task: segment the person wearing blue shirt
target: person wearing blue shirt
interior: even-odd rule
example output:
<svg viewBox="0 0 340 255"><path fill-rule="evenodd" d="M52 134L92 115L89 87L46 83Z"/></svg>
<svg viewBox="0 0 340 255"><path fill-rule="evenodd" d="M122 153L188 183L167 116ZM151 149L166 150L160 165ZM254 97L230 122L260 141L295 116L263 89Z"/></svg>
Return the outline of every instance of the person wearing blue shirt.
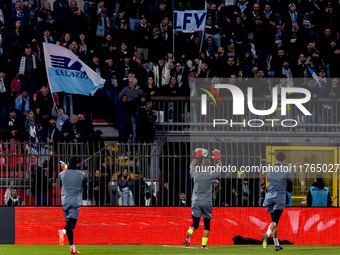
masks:
<svg viewBox="0 0 340 255"><path fill-rule="evenodd" d="M330 207L331 205L331 198L329 190L326 186L323 180L323 174L321 173L317 173L315 177L315 181L310 188L308 192L307 199L307 206L312 207Z"/></svg>

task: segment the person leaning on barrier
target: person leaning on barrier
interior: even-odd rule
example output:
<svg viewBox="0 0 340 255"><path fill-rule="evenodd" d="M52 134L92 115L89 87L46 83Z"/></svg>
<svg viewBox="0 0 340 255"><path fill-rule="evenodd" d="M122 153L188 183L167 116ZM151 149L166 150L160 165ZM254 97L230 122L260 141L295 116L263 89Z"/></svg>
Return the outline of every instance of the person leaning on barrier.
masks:
<svg viewBox="0 0 340 255"><path fill-rule="evenodd" d="M156 130L155 129L154 124L157 118L156 112L152 109L152 103L153 103L150 98L147 98L144 105L138 110L136 118L137 125L136 128L136 136L137 142L141 142L152 143L154 140Z"/></svg>
<svg viewBox="0 0 340 255"><path fill-rule="evenodd" d="M251 183L248 175L247 177L245 172L238 172L238 178L237 182L234 183L233 188L233 197L234 204L232 205L241 206L252 206L253 204L253 196L252 191L254 190L252 181Z"/></svg>
<svg viewBox="0 0 340 255"><path fill-rule="evenodd" d="M106 181L106 176L103 176L102 171L99 169L95 171L95 175L90 192L92 193L93 191L93 195L96 205L98 206L109 205L110 203L110 196L108 192L108 184Z"/></svg>
<svg viewBox="0 0 340 255"><path fill-rule="evenodd" d="M311 207L330 207L332 201L329 190L326 186L323 180L323 174L318 172L315 176L315 181L310 188L308 192L307 199L307 206Z"/></svg>
<svg viewBox="0 0 340 255"><path fill-rule="evenodd" d="M218 179L214 179L212 183L212 190L213 206L228 206L228 205L225 201L225 193L220 184L220 182Z"/></svg>
<svg viewBox="0 0 340 255"><path fill-rule="evenodd" d="M4 198L5 205L7 205L8 202L11 197L12 189L14 185L14 181L11 181L10 184L5 193Z"/></svg>
<svg viewBox="0 0 340 255"><path fill-rule="evenodd" d="M12 187L11 191L11 195L6 205L9 206L23 206L26 204L21 200L20 199L20 198L18 194L18 188L16 187Z"/></svg>
<svg viewBox="0 0 340 255"><path fill-rule="evenodd" d="M177 206L188 206L190 205L190 201L187 198L186 194L184 192L180 192L178 195L178 201Z"/></svg>
<svg viewBox="0 0 340 255"><path fill-rule="evenodd" d="M82 185L82 194L83 206L93 205L93 201L92 196L93 198L92 190L89 188L93 186L93 182L91 177L89 177L88 171L89 170L85 169L83 171L85 175L85 177L84 181Z"/></svg>
<svg viewBox="0 0 340 255"><path fill-rule="evenodd" d="M118 177L118 185L122 194L122 205L125 206L132 206L134 205L134 201L133 197L132 190L134 183L130 176L128 172L128 168L126 166L123 170L122 175L121 173Z"/></svg>
<svg viewBox="0 0 340 255"><path fill-rule="evenodd" d="M150 190L148 186L145 182L142 177L138 171L136 171L133 178L134 184L133 194L134 198L134 202L136 206L144 206L145 204L145 197L147 192L145 192Z"/></svg>

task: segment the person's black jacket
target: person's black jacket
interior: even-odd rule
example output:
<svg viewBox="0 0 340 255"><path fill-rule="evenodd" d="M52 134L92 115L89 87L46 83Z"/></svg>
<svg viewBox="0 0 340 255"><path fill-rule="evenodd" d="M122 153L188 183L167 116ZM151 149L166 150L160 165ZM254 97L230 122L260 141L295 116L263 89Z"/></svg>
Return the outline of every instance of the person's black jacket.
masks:
<svg viewBox="0 0 340 255"><path fill-rule="evenodd" d="M68 142L74 142L75 140L75 128L69 119L65 121L62 127L61 134L61 141Z"/></svg>
<svg viewBox="0 0 340 255"><path fill-rule="evenodd" d="M247 86L253 88L253 97L263 97L267 95L271 95L271 92L269 88L269 85L265 79L256 78L254 79L250 79L250 84Z"/></svg>
<svg viewBox="0 0 340 255"><path fill-rule="evenodd" d="M110 196L108 192L108 187L106 182L105 181L106 178L103 176L99 177L101 178L94 178L93 182L90 183L91 187L89 192L92 193L93 191L93 195L97 206L102 205L106 205L108 204L110 200ZM99 190L94 190L95 187L99 187Z"/></svg>
<svg viewBox="0 0 340 255"><path fill-rule="evenodd" d="M84 13L82 11L80 15L77 14L70 8L69 7L66 13L68 27L68 31L72 34L73 38L78 38L81 32L82 32L86 31L87 21L87 19Z"/></svg>
<svg viewBox="0 0 340 255"><path fill-rule="evenodd" d="M37 95L37 97L34 104L34 107L35 111L38 107L40 110L40 114L43 115L50 115L51 112L53 107L53 101L52 96L50 92L44 97L40 91Z"/></svg>
<svg viewBox="0 0 340 255"><path fill-rule="evenodd" d="M92 123L90 120L84 119L86 120L79 120L79 121L76 125L76 130L79 135L80 133L80 138L79 136L78 141L85 142L86 142L92 139L94 135L95 132L94 131Z"/></svg>
<svg viewBox="0 0 340 255"><path fill-rule="evenodd" d="M37 12L36 16L41 18L42 19L41 23L43 28L43 30L48 29L49 29L50 32L53 33L55 29L55 25L56 17L54 11L50 10L45 10L43 7L41 10Z"/></svg>
<svg viewBox="0 0 340 255"><path fill-rule="evenodd" d="M316 94L319 96L320 94L320 88L318 84L315 84L315 85L311 87L307 85L306 87L305 85L305 89L309 90L311 94L311 95L313 99L313 95Z"/></svg>
<svg viewBox="0 0 340 255"><path fill-rule="evenodd" d="M143 179L144 178L140 178L136 180L134 180L134 185L133 192L134 202L136 206L143 206L145 205L144 192L147 185Z"/></svg>
<svg viewBox="0 0 340 255"><path fill-rule="evenodd" d="M145 14L146 8L146 1L137 1L129 0L128 3L128 14L130 18L136 19L138 14L139 18L140 17Z"/></svg>
<svg viewBox="0 0 340 255"><path fill-rule="evenodd" d="M139 24L136 29L134 35L134 45L138 48L149 48L150 46L150 42L152 39L152 30L150 26L146 24L144 28L141 24Z"/></svg>
<svg viewBox="0 0 340 255"><path fill-rule="evenodd" d="M56 143L59 142L61 138L60 136L61 136L60 132L56 126L49 125L44 129L42 131L42 135L41 133L42 141L44 141L45 142L49 140L53 140L55 144Z"/></svg>
<svg viewBox="0 0 340 255"><path fill-rule="evenodd" d="M158 96L159 94L159 89L154 85L153 84L152 88L150 88L147 86L142 87L142 89L144 93L148 93L149 95L154 96ZM151 94L153 92L155 93L152 95Z"/></svg>
<svg viewBox="0 0 340 255"><path fill-rule="evenodd" d="M154 121L155 123L156 118L153 114L152 110L147 108L145 105L138 110L136 118L137 125L136 129L137 129L136 133L137 137L137 142L153 142L155 134Z"/></svg>
<svg viewBox="0 0 340 255"><path fill-rule="evenodd" d="M169 85L162 86L160 92L162 96L183 96L184 94L184 92L182 88L184 86L183 84L181 88L180 89L176 83L176 85L172 87L168 84Z"/></svg>
<svg viewBox="0 0 340 255"><path fill-rule="evenodd" d="M144 89L147 84L148 78L150 77L154 77L154 74L151 67L149 71L148 72L145 68L141 67L142 68L138 68L138 76L137 81L138 79L138 83L142 88L145 93Z"/></svg>
<svg viewBox="0 0 340 255"><path fill-rule="evenodd" d="M213 195L215 190L216 194L216 198L213 197L213 206L224 206L226 205L225 192L222 188L218 187L217 190L213 185Z"/></svg>
<svg viewBox="0 0 340 255"><path fill-rule="evenodd" d="M3 129L4 131L9 133L14 130L17 130L19 134L20 133L24 130L23 129L22 124L19 117L16 117L13 121L8 115Z"/></svg>
<svg viewBox="0 0 340 255"><path fill-rule="evenodd" d="M108 89L117 88L114 86L119 84L113 84L113 80L117 81L117 73L116 66L112 66L105 65L105 66L102 70L102 77L106 80L104 85L104 89Z"/></svg>
<svg viewBox="0 0 340 255"><path fill-rule="evenodd" d="M19 199L15 201L11 198L10 198L7 203L7 206L22 206L23 205L23 201L22 201Z"/></svg>

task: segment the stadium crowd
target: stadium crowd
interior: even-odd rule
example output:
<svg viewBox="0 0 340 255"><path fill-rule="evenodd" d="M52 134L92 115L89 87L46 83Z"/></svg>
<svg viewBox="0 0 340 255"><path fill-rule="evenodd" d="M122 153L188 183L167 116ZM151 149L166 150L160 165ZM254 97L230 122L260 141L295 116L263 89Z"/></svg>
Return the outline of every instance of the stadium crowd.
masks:
<svg viewBox="0 0 340 255"><path fill-rule="evenodd" d="M340 59L340 28L339 23L340 1L305 0L275 1L266 0L256 1L239 0L235 1L207 1L207 5L202 1L168 1L147 0L111 1L84 1L80 7L75 0L40 1L36 0L13 1L5 0L0 2L0 120L3 140L13 139L36 141L56 140L61 141L86 140L96 136L91 125L91 118L104 118L116 124L119 131L119 141L126 143L133 132L133 141L144 142L154 141L155 105L150 96L190 96L196 77L220 81L224 78L259 78L259 82L252 82L248 85L256 88L255 97L269 97L272 87L304 86L312 92L313 98L340 98L337 63ZM42 42L56 44L68 48L106 80L105 86L92 97L61 93L51 97L44 63ZM208 9L204 33L183 33L172 30L173 7L180 9ZM168 121L181 118L170 113L173 105L169 104ZM53 132L54 138L49 137L54 121L59 132ZM294 82L294 78L308 78L303 82ZM276 85L273 80L274 76L282 79ZM318 79L311 78L314 71Z"/></svg>

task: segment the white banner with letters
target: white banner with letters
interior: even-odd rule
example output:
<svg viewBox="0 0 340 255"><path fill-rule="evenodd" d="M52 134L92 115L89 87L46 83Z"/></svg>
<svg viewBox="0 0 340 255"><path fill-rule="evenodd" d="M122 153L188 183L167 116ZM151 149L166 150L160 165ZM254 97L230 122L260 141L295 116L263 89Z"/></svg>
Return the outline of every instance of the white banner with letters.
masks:
<svg viewBox="0 0 340 255"><path fill-rule="evenodd" d="M188 32L203 32L205 27L206 21L207 11L205 10L184 10L186 11L175 10L174 13L174 28L173 26L174 31Z"/></svg>

